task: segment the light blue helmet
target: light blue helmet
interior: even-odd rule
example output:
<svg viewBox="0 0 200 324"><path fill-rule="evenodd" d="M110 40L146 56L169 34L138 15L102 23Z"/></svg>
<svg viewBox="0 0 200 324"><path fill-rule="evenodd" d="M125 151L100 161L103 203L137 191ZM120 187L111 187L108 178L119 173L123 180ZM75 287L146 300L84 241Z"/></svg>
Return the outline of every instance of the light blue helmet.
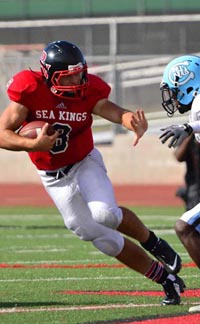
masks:
<svg viewBox="0 0 200 324"><path fill-rule="evenodd" d="M161 84L160 89L162 93L162 106L167 112L169 116L173 116L174 113L177 109L181 114L191 109L191 105L195 96L200 92L200 57L193 55L184 55L176 58L169 62L164 71L163 78Z"/></svg>

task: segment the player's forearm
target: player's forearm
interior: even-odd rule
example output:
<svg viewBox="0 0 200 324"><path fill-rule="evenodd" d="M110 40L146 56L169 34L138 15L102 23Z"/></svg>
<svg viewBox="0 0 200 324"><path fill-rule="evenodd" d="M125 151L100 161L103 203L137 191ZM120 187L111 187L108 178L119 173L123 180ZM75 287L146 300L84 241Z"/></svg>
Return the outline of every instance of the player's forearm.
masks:
<svg viewBox="0 0 200 324"><path fill-rule="evenodd" d="M103 99L99 101L94 108L93 111L94 114L99 116L110 121L114 123L121 124L122 124L122 117L124 113L127 111L114 103L106 99Z"/></svg>
<svg viewBox="0 0 200 324"><path fill-rule="evenodd" d="M186 159L188 147L189 144L193 135L192 133L191 135L184 140L183 143L180 144L177 148L174 153L175 157L177 160L177 161L181 162L186 161Z"/></svg>
<svg viewBox="0 0 200 324"><path fill-rule="evenodd" d="M120 124L125 127L131 130L132 129L131 125L131 121L133 113L124 109L120 107L113 107L113 110L112 108L107 116L108 117L103 117L114 123L119 124Z"/></svg>
<svg viewBox="0 0 200 324"><path fill-rule="evenodd" d="M11 130L5 129L7 130L0 130L0 148L13 151L31 151L33 147L33 140L20 136L16 134Z"/></svg>
<svg viewBox="0 0 200 324"><path fill-rule="evenodd" d="M148 127L148 124L143 110L142 109L138 109L134 112L125 109L105 99L103 99L98 102L94 108L93 113L106 119L114 123L120 124L129 130L135 132L136 136L136 140L134 145L136 145L139 139L140 138L141 138Z"/></svg>

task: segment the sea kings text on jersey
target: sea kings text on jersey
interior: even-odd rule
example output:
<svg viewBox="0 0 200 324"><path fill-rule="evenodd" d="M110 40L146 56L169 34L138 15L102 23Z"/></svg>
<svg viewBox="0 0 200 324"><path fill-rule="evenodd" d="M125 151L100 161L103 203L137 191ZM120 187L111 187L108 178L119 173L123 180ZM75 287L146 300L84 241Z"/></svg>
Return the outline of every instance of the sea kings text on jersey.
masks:
<svg viewBox="0 0 200 324"><path fill-rule="evenodd" d="M55 120L64 121L75 121L79 122L81 121L85 121L87 117L87 112L77 112L61 111L57 111L55 114L55 111L51 110L36 110L36 118L39 119Z"/></svg>

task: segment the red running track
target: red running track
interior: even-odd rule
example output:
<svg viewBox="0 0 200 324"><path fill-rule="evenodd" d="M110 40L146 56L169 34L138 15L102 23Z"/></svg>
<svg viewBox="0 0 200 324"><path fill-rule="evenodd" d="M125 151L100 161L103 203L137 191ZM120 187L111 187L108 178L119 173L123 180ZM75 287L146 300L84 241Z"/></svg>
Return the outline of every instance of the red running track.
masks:
<svg viewBox="0 0 200 324"><path fill-rule="evenodd" d="M178 185L115 185L114 187L116 198L119 204L129 205L134 206L182 206L183 204L181 200L175 196L176 189L178 188ZM53 206L53 203L50 198L47 194L42 184L0 184L0 205L3 206Z"/></svg>

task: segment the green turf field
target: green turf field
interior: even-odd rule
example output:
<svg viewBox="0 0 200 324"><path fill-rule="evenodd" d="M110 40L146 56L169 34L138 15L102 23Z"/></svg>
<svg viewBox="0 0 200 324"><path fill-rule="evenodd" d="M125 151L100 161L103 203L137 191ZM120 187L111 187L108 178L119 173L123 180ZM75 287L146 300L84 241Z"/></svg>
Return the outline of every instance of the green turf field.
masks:
<svg viewBox="0 0 200 324"><path fill-rule="evenodd" d="M0 268L0 324L52 324L115 323L162 317L167 315L174 316L180 314L188 314L188 309L193 303L200 302L200 297L183 296L181 306L159 306L162 296L146 295L142 292L155 291L162 292L161 286L156 284L127 268L123 267L113 259L102 254L93 247L90 243L81 241L65 229L61 218L56 209L50 208L0 208L0 249L1 253ZM183 264L191 263L190 259L174 233L173 225L183 210L179 208L138 208L134 209L147 226L154 230L160 236L168 241L181 255ZM199 271L196 267L183 267L180 274L185 281L189 290L200 288ZM141 294L134 296L133 292L141 292Z"/></svg>

